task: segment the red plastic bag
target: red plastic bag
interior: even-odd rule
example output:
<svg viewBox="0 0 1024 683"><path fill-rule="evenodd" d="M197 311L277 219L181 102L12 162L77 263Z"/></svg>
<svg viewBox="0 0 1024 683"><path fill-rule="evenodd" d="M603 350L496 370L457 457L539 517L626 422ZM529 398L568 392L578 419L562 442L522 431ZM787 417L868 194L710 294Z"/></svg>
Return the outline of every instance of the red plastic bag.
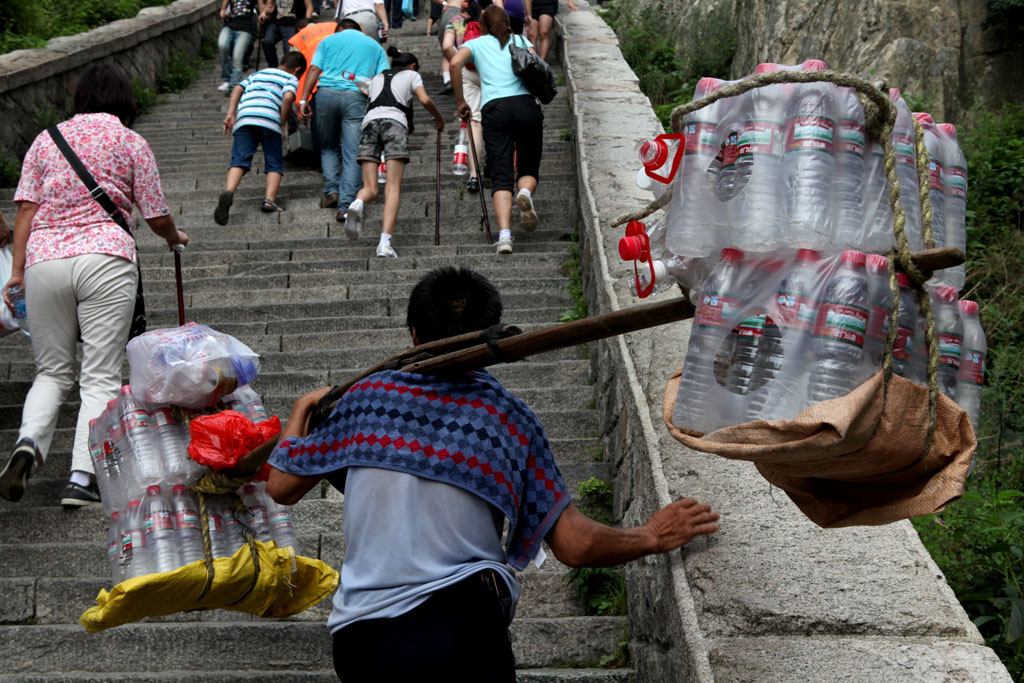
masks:
<svg viewBox="0 0 1024 683"><path fill-rule="evenodd" d="M240 458L277 435L281 430L280 419L275 416L261 423L253 423L247 416L235 411L227 410L211 415L203 415L192 420L189 429L191 441L188 447L188 453L191 459L216 471L234 466Z"/></svg>

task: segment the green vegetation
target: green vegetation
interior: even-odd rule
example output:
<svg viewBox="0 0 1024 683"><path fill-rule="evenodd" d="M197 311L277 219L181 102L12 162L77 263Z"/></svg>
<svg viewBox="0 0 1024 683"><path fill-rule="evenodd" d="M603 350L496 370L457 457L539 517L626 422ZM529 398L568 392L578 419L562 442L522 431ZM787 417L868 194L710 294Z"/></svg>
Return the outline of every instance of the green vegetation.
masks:
<svg viewBox="0 0 1024 683"><path fill-rule="evenodd" d="M569 281L568 288L571 302L571 306L560 315L560 322L570 322L587 317L587 308L582 279L582 269L578 238L578 231L563 234L561 239L570 242L570 249L569 258L563 263L563 269Z"/></svg>
<svg viewBox="0 0 1024 683"><path fill-rule="evenodd" d="M624 615L627 611L626 586L621 568L575 568L566 573L565 579L573 588L580 599L588 615ZM574 505L584 514L599 522L610 525L615 523L612 510L614 493L611 483L593 477L580 483ZM628 648L623 662L622 646L616 652L603 658L601 662L601 666L619 666L628 663Z"/></svg>
<svg viewBox="0 0 1024 683"><path fill-rule="evenodd" d="M1024 432L1024 285L1018 276L1024 266L1024 108L1009 105L997 113L977 113L972 126L959 132L969 167L967 284L961 298L980 301L982 322L988 338L987 378L978 436L977 469L968 481L966 497L943 512L914 520L920 536L974 622L1008 668L1014 681L1024 679Z"/></svg>
<svg viewBox="0 0 1024 683"><path fill-rule="evenodd" d="M49 39L60 36L77 34L119 19L134 17L143 7L168 5L173 0L4 0L0 5L0 54L19 49L43 48Z"/></svg>
<svg viewBox="0 0 1024 683"><path fill-rule="evenodd" d="M685 52L676 48L676 36L665 31L666 7L650 6L637 13L631 11L631 5L623 0L612 0L601 14L609 25L616 31L623 56L638 77L641 90L648 96L666 131L670 130L670 119L673 108L691 100L697 81L702 77L727 78L736 46L725 5L717 13L707 17L701 26L691 26L686 36L680 37L679 44L685 46Z"/></svg>

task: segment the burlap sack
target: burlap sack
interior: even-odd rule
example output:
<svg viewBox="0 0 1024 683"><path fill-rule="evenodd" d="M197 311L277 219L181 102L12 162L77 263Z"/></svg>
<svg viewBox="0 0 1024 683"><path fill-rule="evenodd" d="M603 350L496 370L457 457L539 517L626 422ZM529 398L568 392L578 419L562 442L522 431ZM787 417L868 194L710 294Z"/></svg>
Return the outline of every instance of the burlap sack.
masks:
<svg viewBox="0 0 1024 683"><path fill-rule="evenodd" d="M879 525L938 511L961 497L977 442L968 415L950 399L940 393L933 444L927 455L922 453L928 426L928 389L896 375L891 378L883 410L883 381L881 371L845 397L820 403L801 412L793 421L758 420L722 429L706 435L686 432L671 424L681 370L668 379L663 400L663 417L671 435L690 448L732 459L750 460L770 483L781 488L809 519L825 529L857 525Z"/></svg>

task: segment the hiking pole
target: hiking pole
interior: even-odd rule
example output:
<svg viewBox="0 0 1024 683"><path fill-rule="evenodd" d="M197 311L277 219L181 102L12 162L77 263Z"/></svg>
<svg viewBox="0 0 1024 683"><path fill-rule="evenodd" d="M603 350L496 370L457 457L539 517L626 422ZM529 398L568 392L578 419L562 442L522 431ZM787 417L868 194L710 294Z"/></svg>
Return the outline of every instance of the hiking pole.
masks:
<svg viewBox="0 0 1024 683"><path fill-rule="evenodd" d="M178 316L179 326L185 325L184 301L183 294L183 289L181 265L181 254L184 250L184 245L180 244L176 244L173 248L174 253L175 267L176 287L178 307Z"/></svg>
<svg viewBox="0 0 1024 683"><path fill-rule="evenodd" d="M441 191L440 187L441 163L441 131L438 129L436 137L436 164L435 187L436 192L435 201L435 227L434 246L440 246L440 201Z"/></svg>
<svg viewBox="0 0 1024 683"><path fill-rule="evenodd" d="M478 192L481 208L481 223L484 227L486 231L486 238L488 246L492 244L492 239L484 196L482 178L482 170L479 164L479 159L476 150L474 137L472 127L472 115L470 115L469 136L471 153L472 153L474 167L477 174L479 191Z"/></svg>

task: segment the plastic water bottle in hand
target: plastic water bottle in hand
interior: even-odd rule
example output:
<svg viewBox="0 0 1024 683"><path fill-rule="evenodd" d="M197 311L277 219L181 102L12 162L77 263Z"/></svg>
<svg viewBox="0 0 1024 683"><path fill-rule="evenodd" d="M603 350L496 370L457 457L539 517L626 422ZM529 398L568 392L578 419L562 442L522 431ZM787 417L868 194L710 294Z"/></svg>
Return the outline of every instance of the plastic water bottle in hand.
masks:
<svg viewBox="0 0 1024 683"><path fill-rule="evenodd" d="M938 369L940 390L955 401L957 397L957 380L961 364L963 345L964 327L960 315L960 309L957 303L957 291L951 286L938 286L931 289L931 302L936 331L936 336L939 349L939 364Z"/></svg>
<svg viewBox="0 0 1024 683"><path fill-rule="evenodd" d="M856 387L863 374L862 365L864 361L864 338L868 323L870 303L864 253L852 250L842 251L839 267L828 282L818 302L817 318L810 345L813 359L809 372L808 397L814 403L844 396Z"/></svg>
<svg viewBox="0 0 1024 683"><path fill-rule="evenodd" d="M121 394L119 402L120 420L125 437L132 447L135 475L138 483L144 486L161 483L166 475L156 443L150 415L132 395L130 386L126 385L121 388Z"/></svg>
<svg viewBox="0 0 1024 683"><path fill-rule="evenodd" d="M143 503L146 544L149 551L152 571L160 573L174 570L181 565L177 544L174 512L169 500L157 484L147 487Z"/></svg>
<svg viewBox="0 0 1024 683"><path fill-rule="evenodd" d="M456 137L453 156L452 166L452 170L455 175L460 176L467 175L469 171L468 164L469 147L467 125L467 121L462 121Z"/></svg>
<svg viewBox="0 0 1024 683"><path fill-rule="evenodd" d="M26 302L26 291L24 285L14 285L6 289L7 297L13 307L13 313L20 325L27 319Z"/></svg>
<svg viewBox="0 0 1024 683"><path fill-rule="evenodd" d="M246 509L245 523L252 531L257 541L268 542L273 541L273 535L271 530L268 511L265 499L265 491L262 496L259 490L254 484L244 484L241 490L240 497Z"/></svg>
<svg viewBox="0 0 1024 683"><path fill-rule="evenodd" d="M122 575L125 580L151 573L149 553L146 544L146 536L144 528L144 518L141 501L137 500L130 500L121 521L122 530L121 540Z"/></svg>
<svg viewBox="0 0 1024 683"><path fill-rule="evenodd" d="M174 513L178 548L182 564L186 565L204 558L204 544L202 536L201 523L197 502L193 494L181 483L172 488L172 506Z"/></svg>
<svg viewBox="0 0 1024 683"><path fill-rule="evenodd" d="M962 300L960 304L961 316L964 330L963 343L963 352L957 382L957 402L968 414L976 432L977 430L980 413L987 349L987 340L979 318L979 307L976 301Z"/></svg>
<svg viewBox="0 0 1024 683"><path fill-rule="evenodd" d="M386 184L387 178L387 168L386 161L382 158L381 162L378 167L377 174L377 178L378 184Z"/></svg>

